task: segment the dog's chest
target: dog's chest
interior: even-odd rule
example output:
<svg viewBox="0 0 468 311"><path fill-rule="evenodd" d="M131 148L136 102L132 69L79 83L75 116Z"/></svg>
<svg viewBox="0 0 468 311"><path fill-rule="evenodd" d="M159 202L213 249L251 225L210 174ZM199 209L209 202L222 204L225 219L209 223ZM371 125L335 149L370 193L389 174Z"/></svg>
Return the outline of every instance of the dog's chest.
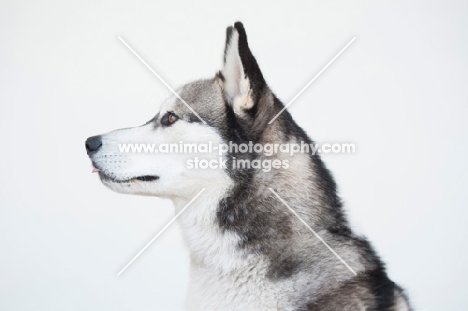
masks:
<svg viewBox="0 0 468 311"><path fill-rule="evenodd" d="M266 267L262 262L253 263L243 269L238 269L227 272L211 269L213 268L192 266L189 294L187 298L187 309L210 310L277 310L277 304L278 298L276 288L265 277Z"/></svg>
<svg viewBox="0 0 468 311"><path fill-rule="evenodd" d="M186 303L186 309L211 310L276 310L278 298L274 284L265 277L268 271L268 261L262 256L247 253L239 247L240 237L233 232L221 230L216 221L216 207L196 206L181 216L181 223L185 240L189 249L191 260L191 270L189 290Z"/></svg>

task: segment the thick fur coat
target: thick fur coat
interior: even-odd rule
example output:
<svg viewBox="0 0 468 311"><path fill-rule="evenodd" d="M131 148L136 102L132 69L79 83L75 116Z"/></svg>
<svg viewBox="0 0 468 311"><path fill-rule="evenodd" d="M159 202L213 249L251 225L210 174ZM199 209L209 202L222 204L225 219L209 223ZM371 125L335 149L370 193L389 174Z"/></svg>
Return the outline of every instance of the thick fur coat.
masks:
<svg viewBox="0 0 468 311"><path fill-rule="evenodd" d="M317 154L300 153L293 155L278 153L269 156L259 153L228 152L222 156L227 162L227 169L203 170L199 169L187 170L186 162L194 154L129 154L119 152L116 145L120 143L152 143L156 144L185 142L202 143L209 141L219 144L230 142L267 144L313 142L285 110L272 124L267 124L284 106L269 88L249 47L244 26L239 22L228 28L224 58L224 68L212 78L187 84L179 89L178 93L192 109L175 96L167 100L157 115L143 126L115 131L87 139L88 153L104 184L117 192L159 196L171 199L179 212L203 187L204 191L179 217L190 256L191 266L190 288L186 302L186 309L210 310L410 310L409 304L401 288L388 278L383 264L367 240L354 234L351 230L343 211L334 180ZM268 172L257 169L232 167L232 162L239 159L252 160L289 160L288 169L274 169ZM271 187L354 271L347 268L272 192ZM206 159L216 159L217 153L197 155Z"/></svg>

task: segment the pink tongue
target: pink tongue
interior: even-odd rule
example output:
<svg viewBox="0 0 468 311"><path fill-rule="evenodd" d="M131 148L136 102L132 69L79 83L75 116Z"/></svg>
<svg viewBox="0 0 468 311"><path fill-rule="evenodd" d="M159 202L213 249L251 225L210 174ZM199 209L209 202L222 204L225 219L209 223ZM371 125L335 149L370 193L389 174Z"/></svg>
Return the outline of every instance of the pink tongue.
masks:
<svg viewBox="0 0 468 311"><path fill-rule="evenodd" d="M96 168L95 167L92 171L92 173L96 173L101 171L100 170Z"/></svg>

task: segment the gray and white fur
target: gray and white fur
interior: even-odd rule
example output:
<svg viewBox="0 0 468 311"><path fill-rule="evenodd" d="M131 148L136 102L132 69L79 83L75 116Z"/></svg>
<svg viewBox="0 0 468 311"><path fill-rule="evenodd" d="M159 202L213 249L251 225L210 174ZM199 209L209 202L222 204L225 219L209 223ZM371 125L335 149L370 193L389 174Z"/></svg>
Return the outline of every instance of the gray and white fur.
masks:
<svg viewBox="0 0 468 311"><path fill-rule="evenodd" d="M256 61L249 48L245 28L238 22L227 30L223 69L212 78L187 84L178 89L178 93L206 123L202 122L185 104L175 97L166 100L157 115L143 126L113 131L109 133L88 138L86 144L87 152L103 183L117 192L157 196L172 199L177 213L203 188L207 188L179 217L185 241L190 253L190 284L186 304L188 310L410 310L408 300L403 290L388 278L383 264L367 240L353 233L344 214L333 178L317 154L297 153L292 156L280 152L269 156L263 154L232 152L223 155L228 164L226 169L201 170L197 169L188 170L186 163L194 154L134 154L118 152L118 143L204 143L211 141L216 144L233 143L286 144L312 141L285 110L271 125L267 124L284 106L267 85ZM289 160L289 168L269 170L233 168L231 164L234 159ZM268 188L273 189L355 271L355 276ZM217 153L196 154L201 159L217 159Z"/></svg>

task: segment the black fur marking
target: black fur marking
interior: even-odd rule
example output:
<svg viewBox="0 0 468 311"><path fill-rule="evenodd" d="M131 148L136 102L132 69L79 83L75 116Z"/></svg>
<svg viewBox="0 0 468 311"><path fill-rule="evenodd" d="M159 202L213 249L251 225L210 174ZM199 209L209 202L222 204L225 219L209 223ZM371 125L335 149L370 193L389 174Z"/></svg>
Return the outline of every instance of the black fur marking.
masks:
<svg viewBox="0 0 468 311"><path fill-rule="evenodd" d="M218 71L215 77L215 79L220 79L223 83L225 80L225 78L222 72L220 71Z"/></svg>
<svg viewBox="0 0 468 311"><path fill-rule="evenodd" d="M369 310L384 311L388 311L393 310L395 299L395 289L398 288L387 276L383 267L372 271L367 271L358 275L335 290L324 295L313 302L308 303L303 307L298 310L308 311L319 310L323 311L346 310L352 310L364 300L367 305L374 306ZM355 297L356 293L360 293L360 298Z"/></svg>
<svg viewBox="0 0 468 311"><path fill-rule="evenodd" d="M234 190L232 194L221 201L218 209L217 216L220 227L224 231L234 231L240 238L239 247L250 253L262 254L267 255L271 263L276 265L270 268L269 276L273 279L286 278L296 271L295 263L286 259L281 262L277 262L278 255L276 253L278 247L282 249L287 248L287 242L290 238L292 234L292 227L290 223L290 219L286 213L269 211L264 209L259 209L256 202L259 198L247 189L241 189L239 188ZM274 206L273 198L270 195L262 198L264 206ZM253 203L249 198L253 199Z"/></svg>
<svg viewBox="0 0 468 311"><path fill-rule="evenodd" d="M251 85L253 101L256 104L259 98L258 96L262 94L264 89L266 85L264 78L256 60L251 51L248 44L246 32L242 23L237 21L234 25L239 34L239 41L238 43L239 55L241 59L245 74L249 79Z"/></svg>
<svg viewBox="0 0 468 311"><path fill-rule="evenodd" d="M370 288L373 290L376 300L377 310L388 310L394 305L395 297L394 293L395 291L395 283L390 280L385 272L383 268L377 270L366 272L365 277L370 284Z"/></svg>

